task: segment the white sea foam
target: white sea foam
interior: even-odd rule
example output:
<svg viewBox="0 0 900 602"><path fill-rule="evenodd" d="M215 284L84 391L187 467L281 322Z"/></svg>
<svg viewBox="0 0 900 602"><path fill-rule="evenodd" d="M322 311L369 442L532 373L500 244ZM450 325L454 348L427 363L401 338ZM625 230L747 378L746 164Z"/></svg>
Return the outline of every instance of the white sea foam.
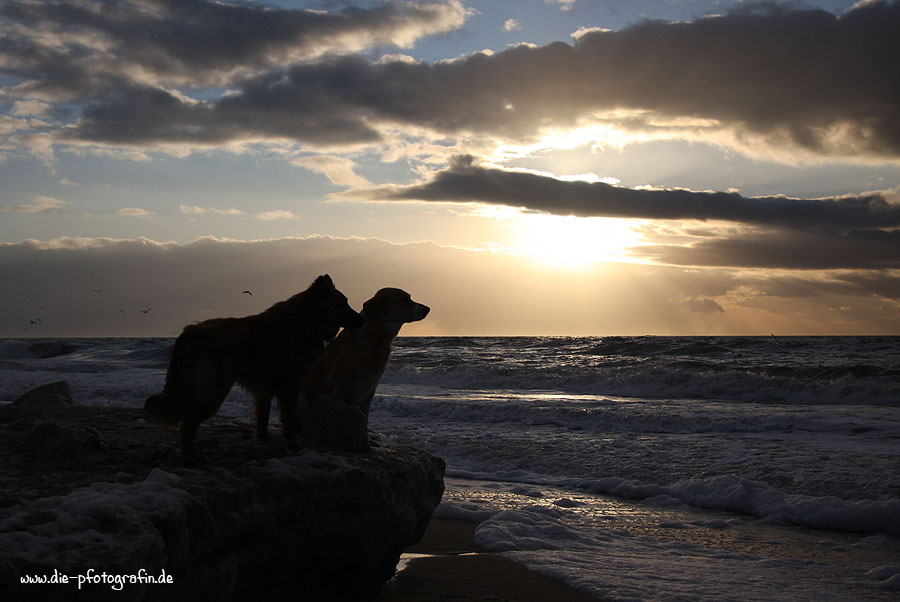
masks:
<svg viewBox="0 0 900 602"><path fill-rule="evenodd" d="M484 521L477 534L479 543L606 600L719 599L801 600L890 599L900 583L900 470L900 346L896 337L783 339L622 337L607 339L399 339L372 408L369 426L390 443L411 444L445 458L449 485L437 515ZM145 397L162 389L171 339L0 341L0 400L10 401L34 386L64 379L70 383L76 403L141 407ZM236 387L219 413L250 421L252 402Z"/></svg>

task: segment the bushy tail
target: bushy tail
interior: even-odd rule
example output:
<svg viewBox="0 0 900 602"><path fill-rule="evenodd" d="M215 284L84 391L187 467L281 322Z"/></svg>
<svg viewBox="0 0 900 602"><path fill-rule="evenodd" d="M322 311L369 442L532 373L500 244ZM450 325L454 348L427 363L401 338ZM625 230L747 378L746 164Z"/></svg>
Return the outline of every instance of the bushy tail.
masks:
<svg viewBox="0 0 900 602"><path fill-rule="evenodd" d="M144 416L148 421L170 425L176 425L184 418L186 405L189 401L190 394L190 385L196 353L192 353L194 346L190 344L191 336L184 333L177 338L173 347L163 392L147 397L144 406Z"/></svg>

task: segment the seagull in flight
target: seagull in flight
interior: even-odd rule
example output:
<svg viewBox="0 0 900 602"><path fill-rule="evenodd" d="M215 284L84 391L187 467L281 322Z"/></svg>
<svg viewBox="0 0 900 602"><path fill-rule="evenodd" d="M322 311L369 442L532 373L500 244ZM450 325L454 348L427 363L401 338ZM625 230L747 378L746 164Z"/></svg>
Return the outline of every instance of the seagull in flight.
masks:
<svg viewBox="0 0 900 602"><path fill-rule="evenodd" d="M252 292L248 290L244 290L243 292L242 290L242 294L247 294L251 296L252 296Z"/></svg>
<svg viewBox="0 0 900 602"><path fill-rule="evenodd" d="M124 316L125 314L126 313L124 309L119 308L118 311L122 313Z"/></svg>
<svg viewBox="0 0 900 602"><path fill-rule="evenodd" d="M105 288L92 288L92 291L96 293L99 293L105 290Z"/></svg>
<svg viewBox="0 0 900 602"><path fill-rule="evenodd" d="M148 307L147 309L141 309L142 313L146 314L153 308Z"/></svg>

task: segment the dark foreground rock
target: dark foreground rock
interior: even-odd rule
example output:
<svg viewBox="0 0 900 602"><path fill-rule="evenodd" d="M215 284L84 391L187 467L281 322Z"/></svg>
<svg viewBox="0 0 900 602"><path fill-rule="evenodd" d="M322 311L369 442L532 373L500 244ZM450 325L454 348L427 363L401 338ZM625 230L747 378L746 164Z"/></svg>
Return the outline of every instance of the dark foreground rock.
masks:
<svg viewBox="0 0 900 602"><path fill-rule="evenodd" d="M296 454L286 449L279 431L267 442L253 441L251 425L216 418L204 423L196 441L209 460L202 467L181 467L177 431L145 423L138 409L85 407L65 401L68 388L62 383L0 408L0 600L17 600L366 600L393 576L401 551L420 540L443 491L444 461L414 448L379 446L372 440L369 454L304 450ZM162 578L172 583L151 584L137 582L147 577ZM57 583L20 583L32 575Z"/></svg>

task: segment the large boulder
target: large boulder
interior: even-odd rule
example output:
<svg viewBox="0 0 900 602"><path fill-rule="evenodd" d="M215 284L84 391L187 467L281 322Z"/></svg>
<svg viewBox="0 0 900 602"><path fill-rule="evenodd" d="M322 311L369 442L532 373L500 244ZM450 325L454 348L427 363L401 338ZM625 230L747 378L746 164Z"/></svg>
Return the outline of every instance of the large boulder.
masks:
<svg viewBox="0 0 900 602"><path fill-rule="evenodd" d="M202 467L181 467L177 430L145 424L138 409L88 407L38 402L0 406L0 600L240 600L257 598L303 600L364 600L374 596L382 584L392 577L402 550L420 539L443 492L444 461L414 448L374 445L364 455L343 451L289 451L278 434L269 441L254 441L252 425L214 418L202 426L196 442L209 458ZM44 577L58 583L21 583L29 577ZM172 582L156 584L140 583L148 577Z"/></svg>
<svg viewBox="0 0 900 602"><path fill-rule="evenodd" d="M13 402L15 405L40 406L67 405L71 405L75 402L73 402L71 389L67 381L58 381L38 387L27 392L22 395Z"/></svg>

